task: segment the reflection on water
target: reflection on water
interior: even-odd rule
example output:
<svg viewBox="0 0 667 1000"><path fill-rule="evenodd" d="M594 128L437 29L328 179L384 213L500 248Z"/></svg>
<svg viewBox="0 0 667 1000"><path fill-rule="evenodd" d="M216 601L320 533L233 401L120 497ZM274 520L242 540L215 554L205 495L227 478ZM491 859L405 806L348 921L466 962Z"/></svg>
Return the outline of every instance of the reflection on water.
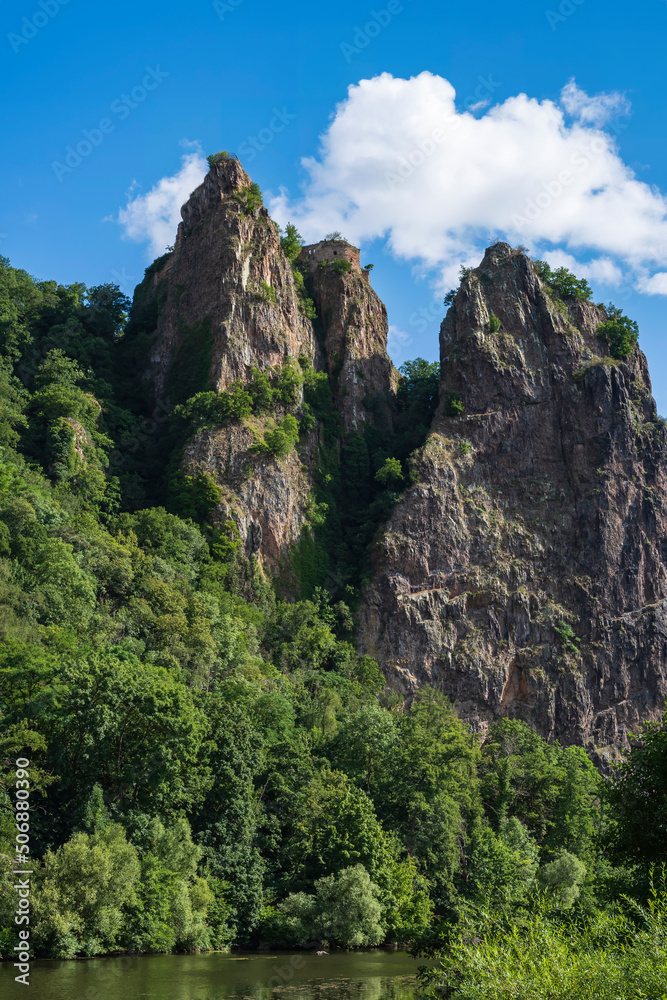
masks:
<svg viewBox="0 0 667 1000"><path fill-rule="evenodd" d="M414 1000L414 977L397 977L367 980L360 980L339 978L261 990L248 993L242 990L223 994L225 998L236 1000L261 1000L270 997L274 1000L387 1000Z"/></svg>
<svg viewBox="0 0 667 1000"><path fill-rule="evenodd" d="M363 953L337 953L320 957L310 954L255 954L127 957L74 962L36 962L31 965L31 1000L335 1000L415 1000L415 976L418 963L405 954L376 951ZM0 994L4 1000L14 1000L25 996L24 987L13 981L14 971L10 963L2 963L0 970Z"/></svg>

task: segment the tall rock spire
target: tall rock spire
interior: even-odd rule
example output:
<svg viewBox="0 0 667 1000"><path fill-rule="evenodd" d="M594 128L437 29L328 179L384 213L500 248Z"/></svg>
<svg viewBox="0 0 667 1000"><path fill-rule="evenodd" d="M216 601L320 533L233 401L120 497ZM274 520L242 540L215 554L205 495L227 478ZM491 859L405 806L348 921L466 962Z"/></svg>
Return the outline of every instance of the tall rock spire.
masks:
<svg viewBox="0 0 667 1000"><path fill-rule="evenodd" d="M608 348L596 335L606 312L587 301L560 301L525 255L501 242L488 250L481 264L465 278L441 327L442 396L429 438L413 464L417 480L398 505L374 551L375 574L362 599L360 640L363 650L377 657L392 683L408 691L427 681L439 685L457 702L463 715L482 729L499 714L522 717L544 735L603 747L618 743L640 722L659 714L667 694L667 456L665 427L656 414L645 357L637 346L624 362L606 358Z"/></svg>

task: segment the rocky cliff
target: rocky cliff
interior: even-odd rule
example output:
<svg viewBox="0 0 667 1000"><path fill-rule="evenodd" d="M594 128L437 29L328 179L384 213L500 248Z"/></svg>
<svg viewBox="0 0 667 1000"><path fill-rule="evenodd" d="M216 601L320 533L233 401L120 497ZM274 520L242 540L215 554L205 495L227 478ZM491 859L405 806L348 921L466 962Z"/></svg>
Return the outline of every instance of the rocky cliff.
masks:
<svg viewBox="0 0 667 1000"><path fill-rule="evenodd" d="M166 256L150 276L150 292L158 299L157 334L152 344L150 374L156 395L178 401L208 385L222 391L238 380L246 381L253 366L263 370L281 362L286 355L306 354L312 360L317 352L312 324L302 313L291 267L281 249L279 230L252 190L252 181L235 158L224 158L213 164L203 183L194 191L183 208L174 251Z"/></svg>
<svg viewBox="0 0 667 1000"><path fill-rule="evenodd" d="M221 392L238 382L247 385L255 368L274 376L287 357L321 375L339 418L309 411L301 397L240 419L206 426L190 435L180 465L189 476L212 475L222 494L211 520L235 524L245 557L256 557L268 573L287 573L304 538L312 539L311 512L326 513L321 564L345 583L366 573L363 548L390 511L371 548L371 580L362 590L357 639L360 650L378 659L390 685L408 695L426 681L442 688L474 727L482 730L498 715L520 716L546 736L597 747L602 756L624 740L629 730L659 713L667 695L667 592L666 431L656 413L645 359L637 346L624 361L611 360L597 334L605 310L581 299L560 299L525 255L500 242L463 281L441 327L441 401L430 428L406 429L411 412L397 408L397 375L386 352L387 316L354 247L337 237L302 249L298 263L285 257L279 231L263 207L259 193L236 159L221 157L183 208L175 249L154 264L136 293L128 340L150 357L145 386L168 409L205 389ZM257 448L289 411L302 421L298 447L283 454ZM424 441L411 458L411 484L396 503L396 490L406 483L406 441Z"/></svg>
<svg viewBox="0 0 667 1000"><path fill-rule="evenodd" d="M359 250L342 240L326 240L302 250L301 259L309 279L308 286L316 305L322 333L324 353L338 408L345 432L362 430L364 423L391 422L398 376L387 354L388 320L386 308L370 285L370 271L360 267ZM369 399L374 399L375 405L368 406Z"/></svg>
<svg viewBox="0 0 667 1000"><path fill-rule="evenodd" d="M646 360L637 347L624 363L611 361L596 334L604 314L590 302L560 301L538 276L530 259L501 242L488 250L480 266L465 278L441 327L441 401L426 444L413 459L416 482L404 495L374 549L374 578L363 594L359 635L361 649L378 658L391 684L408 693L425 681L443 687L474 727L484 729L495 716L520 716L546 736L603 748L617 746L638 723L659 714L667 695L667 589L666 434L653 402Z"/></svg>
<svg viewBox="0 0 667 1000"><path fill-rule="evenodd" d="M208 174L183 207L175 247L150 267L136 291L128 334L127 367L141 367L144 391L166 412L203 391L225 392L238 383L247 386L257 369L273 379L286 359L329 373L343 432L362 429L365 422L390 422L397 375L387 354L387 311L370 286L369 272L360 270L359 251L343 241L315 243L295 268L282 250L280 231L262 204L261 194L235 158L221 153L214 161ZM291 551L308 529L321 429L317 426L301 433L299 451L282 456L257 451L267 431L271 433L288 411L304 418L302 394L290 406L276 405L245 420L198 430L185 445L181 468L189 476L213 475L223 494L214 518L236 524L246 556L256 555L267 570L285 570ZM332 265L352 259L342 269ZM316 266L330 259L331 268ZM307 300L306 285L316 304Z"/></svg>

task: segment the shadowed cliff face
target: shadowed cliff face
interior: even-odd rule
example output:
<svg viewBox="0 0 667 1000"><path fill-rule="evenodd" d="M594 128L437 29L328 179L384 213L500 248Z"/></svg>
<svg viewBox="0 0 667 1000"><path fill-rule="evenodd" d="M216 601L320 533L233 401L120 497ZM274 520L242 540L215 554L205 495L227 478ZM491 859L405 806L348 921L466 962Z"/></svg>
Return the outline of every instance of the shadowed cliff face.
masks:
<svg viewBox="0 0 667 1000"><path fill-rule="evenodd" d="M315 342L311 322L300 311L292 270L281 249L279 231L263 207L247 208L246 194L252 182L236 159L227 159L215 164L181 210L183 222L179 226L175 249L151 278L159 306L156 337L151 352L152 378L157 396L176 401L210 386L223 391L238 379L245 381L253 364L262 370L280 363L286 355L315 357Z"/></svg>
<svg viewBox="0 0 667 1000"><path fill-rule="evenodd" d="M324 351L344 432L363 430L363 424L390 420L398 376L387 353L388 322L386 308L370 285L368 271L361 271L358 250L343 243L341 252L350 261L351 269L348 273L336 272L330 252L332 242L324 242L304 250L313 252L306 260L311 262L309 287L318 311L324 342ZM376 397L375 406L367 404L371 397ZM321 260L326 266L318 266Z"/></svg>
<svg viewBox="0 0 667 1000"><path fill-rule="evenodd" d="M619 743L637 723L658 714L667 694L667 527L664 505L667 463L665 427L657 420L645 358L637 347L626 362L604 362L606 347L595 336L604 314L589 302L562 303L542 284L528 258L502 243L493 247L462 285L441 329L441 402L428 440L415 459L416 484L406 493L374 549L375 575L362 600L359 641L362 650L378 658L391 683L409 692L424 681L441 685L475 726L483 728L498 714L522 717L544 735L605 747ZM464 415L450 416L452 399L462 399ZM501 330L491 333L491 315L501 319Z"/></svg>

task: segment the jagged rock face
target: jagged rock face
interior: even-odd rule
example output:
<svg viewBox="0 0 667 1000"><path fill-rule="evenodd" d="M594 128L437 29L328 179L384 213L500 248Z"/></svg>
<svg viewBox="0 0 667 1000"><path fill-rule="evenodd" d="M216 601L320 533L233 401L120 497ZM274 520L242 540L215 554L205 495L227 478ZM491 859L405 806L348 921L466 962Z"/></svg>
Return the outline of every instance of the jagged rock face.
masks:
<svg viewBox="0 0 667 1000"><path fill-rule="evenodd" d="M398 376L387 353L388 322L386 308L370 285L368 272L359 266L359 250L342 242L324 241L303 249L302 258L308 265L310 290L317 308L323 335L325 355L345 433L361 429L364 423L391 420L392 397L396 389ZM352 267L348 273L334 270L335 260L347 260Z"/></svg>
<svg viewBox="0 0 667 1000"><path fill-rule="evenodd" d="M419 482L404 495L375 550L375 579L365 590L360 616L360 648L378 658L391 683L409 692L424 681L442 686L473 725L483 730L495 716L522 717L544 735L603 748L618 746L638 723L658 715L667 695L667 522L664 500L667 481L666 434L656 415L645 358L637 347L625 363L604 363L605 347L595 335L604 314L585 301L566 308L544 287L527 258L503 243L488 250L480 267L464 281L441 328L442 398L428 441L414 463ZM449 416L452 393L458 393L466 408L463 416ZM490 332L492 314L502 321L500 332Z"/></svg>
<svg viewBox="0 0 667 1000"><path fill-rule="evenodd" d="M315 458L317 435L311 434L300 453L293 452L281 459L258 455L251 450L263 421L252 418L248 423L201 431L189 442L184 455L184 466L191 475L206 473L213 476L223 488L223 494L215 516L220 521L231 520L236 524L246 557L258 556L264 568L276 572L288 570L287 556L291 547L299 541L305 522L312 481L310 470Z"/></svg>
<svg viewBox="0 0 667 1000"><path fill-rule="evenodd" d="M219 390L227 389L234 381L246 379L253 364L261 370L280 363L286 355L314 357L316 348L312 324L300 311L291 268L281 249L279 231L263 207L244 212L243 193L252 183L236 159L217 162L181 210L183 222L179 226L175 249L152 279L159 306L157 333L151 353L152 375L157 398L178 399L190 388L197 392L208 384ZM192 384L184 390L182 380L192 368ZM191 358L199 356L194 367Z"/></svg>
<svg viewBox="0 0 667 1000"><path fill-rule="evenodd" d="M301 312L292 269L281 248L279 230L262 206L251 210L245 197L252 181L235 158L218 161L181 210L182 219L173 252L151 269L134 296L140 317L157 314L157 329L151 340L149 378L156 401L167 410L203 389L227 390L236 380L247 382L253 365L262 371L281 364L287 355L296 359L302 354L319 364L312 322ZM212 474L224 490L216 518L234 520L247 555L255 555L266 569L275 569L306 526L310 478L295 453L283 459L255 455L250 449L262 437L264 422L252 419L244 424L233 424L196 434L185 449L182 468L187 475Z"/></svg>

